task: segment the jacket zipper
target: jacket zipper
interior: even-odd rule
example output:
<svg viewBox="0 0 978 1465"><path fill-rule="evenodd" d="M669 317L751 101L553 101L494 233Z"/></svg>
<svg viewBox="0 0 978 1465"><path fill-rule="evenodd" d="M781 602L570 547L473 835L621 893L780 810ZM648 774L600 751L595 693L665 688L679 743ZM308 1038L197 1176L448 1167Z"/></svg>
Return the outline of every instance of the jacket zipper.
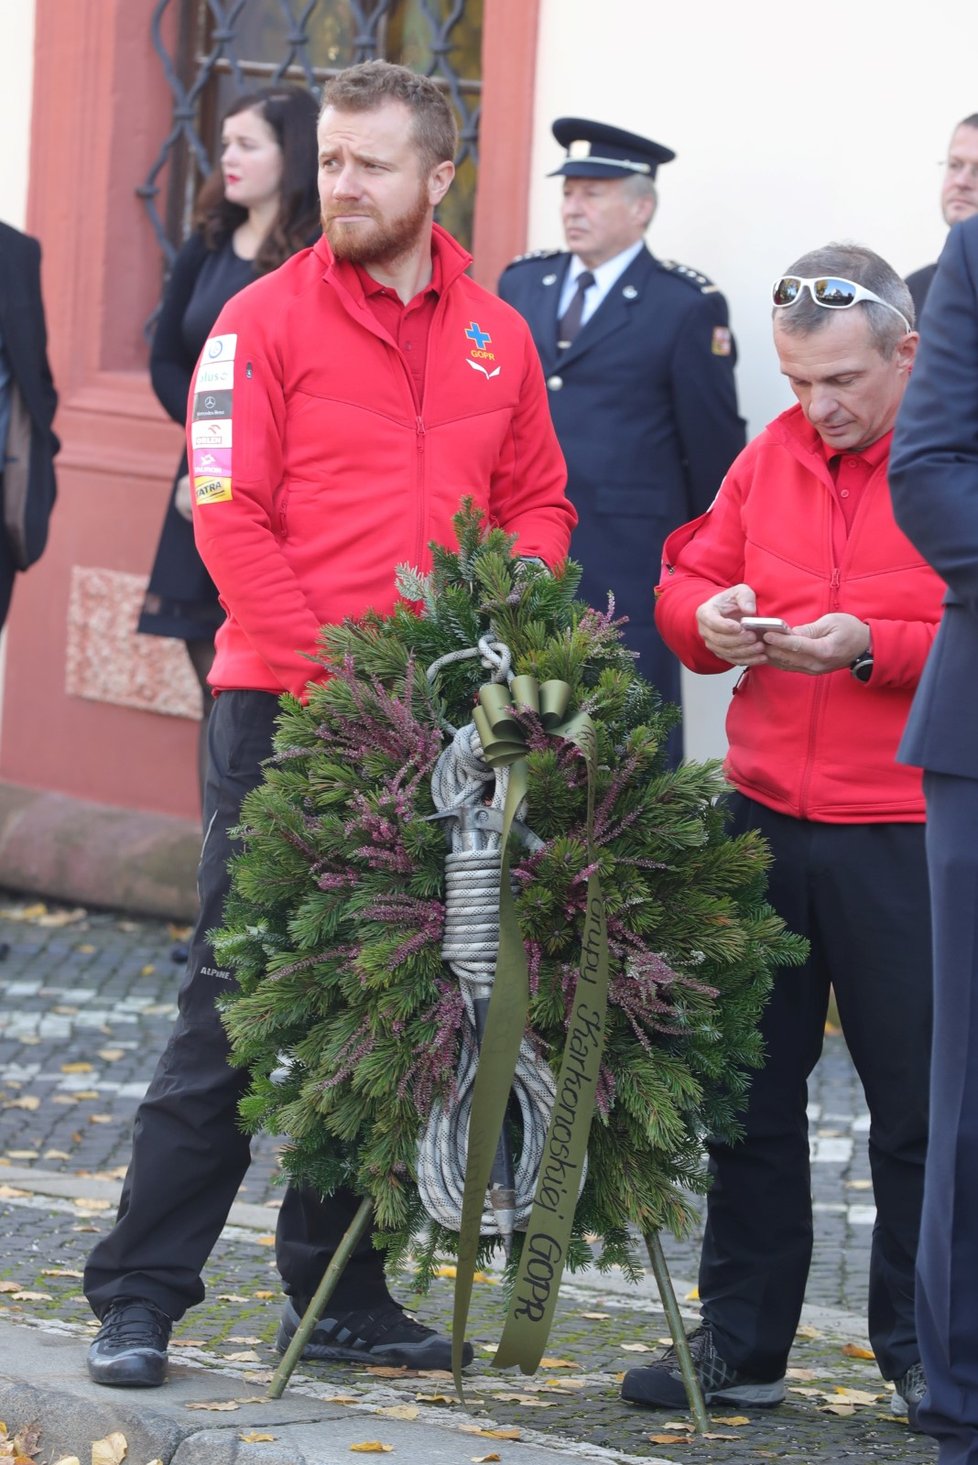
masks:
<svg viewBox="0 0 978 1465"><path fill-rule="evenodd" d="M419 566L422 564L425 545L426 499L425 426L422 416L419 413L416 417L416 440L418 487L418 508L417 543L414 563Z"/></svg>

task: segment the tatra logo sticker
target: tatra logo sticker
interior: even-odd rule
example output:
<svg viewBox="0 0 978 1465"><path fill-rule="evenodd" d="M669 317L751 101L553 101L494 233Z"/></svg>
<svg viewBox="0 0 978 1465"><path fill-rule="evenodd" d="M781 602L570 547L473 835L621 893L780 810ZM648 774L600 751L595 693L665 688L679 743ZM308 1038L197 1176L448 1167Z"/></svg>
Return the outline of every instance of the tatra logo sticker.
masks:
<svg viewBox="0 0 978 1465"><path fill-rule="evenodd" d="M200 392L210 389L222 389L234 387L234 361L220 361L213 363L207 363L202 361L198 368L195 383L195 391Z"/></svg>
<svg viewBox="0 0 978 1465"><path fill-rule="evenodd" d="M194 477L194 494L197 505L227 501L232 500L232 487L231 478L226 476L218 477Z"/></svg>
<svg viewBox="0 0 978 1465"><path fill-rule="evenodd" d="M208 447L223 447L230 448L232 444L232 424L230 419L195 421L191 428L191 444L194 449Z"/></svg>
<svg viewBox="0 0 978 1465"><path fill-rule="evenodd" d="M205 343L202 355L202 361L213 362L219 361L228 362L233 362L236 350L237 333L209 337Z"/></svg>
<svg viewBox="0 0 978 1465"><path fill-rule="evenodd" d="M204 419L227 419L231 416L233 394L232 390L218 390L214 391L195 391L193 411L193 420L198 421Z"/></svg>

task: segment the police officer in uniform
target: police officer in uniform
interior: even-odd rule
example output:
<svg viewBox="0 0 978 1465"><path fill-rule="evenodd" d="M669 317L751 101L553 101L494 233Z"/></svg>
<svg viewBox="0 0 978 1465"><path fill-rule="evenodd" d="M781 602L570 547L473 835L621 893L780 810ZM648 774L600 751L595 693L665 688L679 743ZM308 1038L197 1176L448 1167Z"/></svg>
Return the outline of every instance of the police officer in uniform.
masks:
<svg viewBox="0 0 978 1465"><path fill-rule="evenodd" d="M745 444L745 426L738 413L734 376L735 353L724 296L705 276L679 263L655 258L643 242L657 203L654 181L658 166L675 158L672 151L648 139L594 121L560 117L551 130L568 155L552 176L563 176L562 221L568 250L536 252L514 260L501 276L498 293L527 319L542 359L554 423L568 466L568 493L580 517L570 552L584 566L581 597L601 608L612 590L617 614L627 616L626 643L641 656L637 668L670 702L680 702L680 666L658 637L653 620L653 594L663 542L673 528L707 510L730 463ZM669 749L674 762L681 752L678 732Z"/></svg>

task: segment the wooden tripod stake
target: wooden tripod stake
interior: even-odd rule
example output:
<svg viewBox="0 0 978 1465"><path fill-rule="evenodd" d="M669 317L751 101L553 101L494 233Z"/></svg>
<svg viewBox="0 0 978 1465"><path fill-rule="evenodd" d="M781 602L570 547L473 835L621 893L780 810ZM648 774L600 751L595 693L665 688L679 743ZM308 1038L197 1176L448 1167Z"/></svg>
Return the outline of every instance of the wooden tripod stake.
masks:
<svg viewBox="0 0 978 1465"><path fill-rule="evenodd" d="M658 1233L650 1233L644 1237L652 1269L669 1326L687 1396L696 1434L707 1433L710 1424L699 1379L694 1366L685 1329L659 1238Z"/></svg>
<svg viewBox="0 0 978 1465"><path fill-rule="evenodd" d="M355 1248L368 1229L373 1211L373 1201L364 1198L342 1239L272 1379L267 1396L270 1400L280 1398Z"/></svg>

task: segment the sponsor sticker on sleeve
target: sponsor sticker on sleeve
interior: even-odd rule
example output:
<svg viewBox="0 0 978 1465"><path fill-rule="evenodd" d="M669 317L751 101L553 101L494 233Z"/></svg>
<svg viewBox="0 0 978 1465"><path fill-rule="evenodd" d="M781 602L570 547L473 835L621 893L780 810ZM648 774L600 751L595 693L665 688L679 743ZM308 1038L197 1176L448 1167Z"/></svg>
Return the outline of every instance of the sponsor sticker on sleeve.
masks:
<svg viewBox="0 0 978 1465"><path fill-rule="evenodd" d="M231 417L233 390L208 390L194 392L193 421L213 419L226 419Z"/></svg>
<svg viewBox="0 0 978 1465"><path fill-rule="evenodd" d="M715 326L712 333L711 346L712 354L719 356L730 356L732 351L732 339L730 330L725 326Z"/></svg>
<svg viewBox="0 0 978 1465"><path fill-rule="evenodd" d="M201 357L202 362L233 362L236 350L237 334L232 333L209 337L205 343Z"/></svg>
<svg viewBox="0 0 978 1465"><path fill-rule="evenodd" d="M234 361L220 361L209 363L202 359L198 366L195 381L195 391L199 393L212 389L226 389L234 386Z"/></svg>
<svg viewBox="0 0 978 1465"><path fill-rule="evenodd" d="M193 471L195 476L209 476L230 477L231 471L231 448L216 448L208 446L199 448L195 447L193 451Z"/></svg>
<svg viewBox="0 0 978 1465"><path fill-rule="evenodd" d="M193 448L230 448L232 444L232 423L230 418L226 419L210 419L193 422L191 429L191 443Z"/></svg>
<svg viewBox="0 0 978 1465"><path fill-rule="evenodd" d="M213 503L230 501L233 497L232 490L232 481L230 476L195 476L193 481L195 501L198 506Z"/></svg>

